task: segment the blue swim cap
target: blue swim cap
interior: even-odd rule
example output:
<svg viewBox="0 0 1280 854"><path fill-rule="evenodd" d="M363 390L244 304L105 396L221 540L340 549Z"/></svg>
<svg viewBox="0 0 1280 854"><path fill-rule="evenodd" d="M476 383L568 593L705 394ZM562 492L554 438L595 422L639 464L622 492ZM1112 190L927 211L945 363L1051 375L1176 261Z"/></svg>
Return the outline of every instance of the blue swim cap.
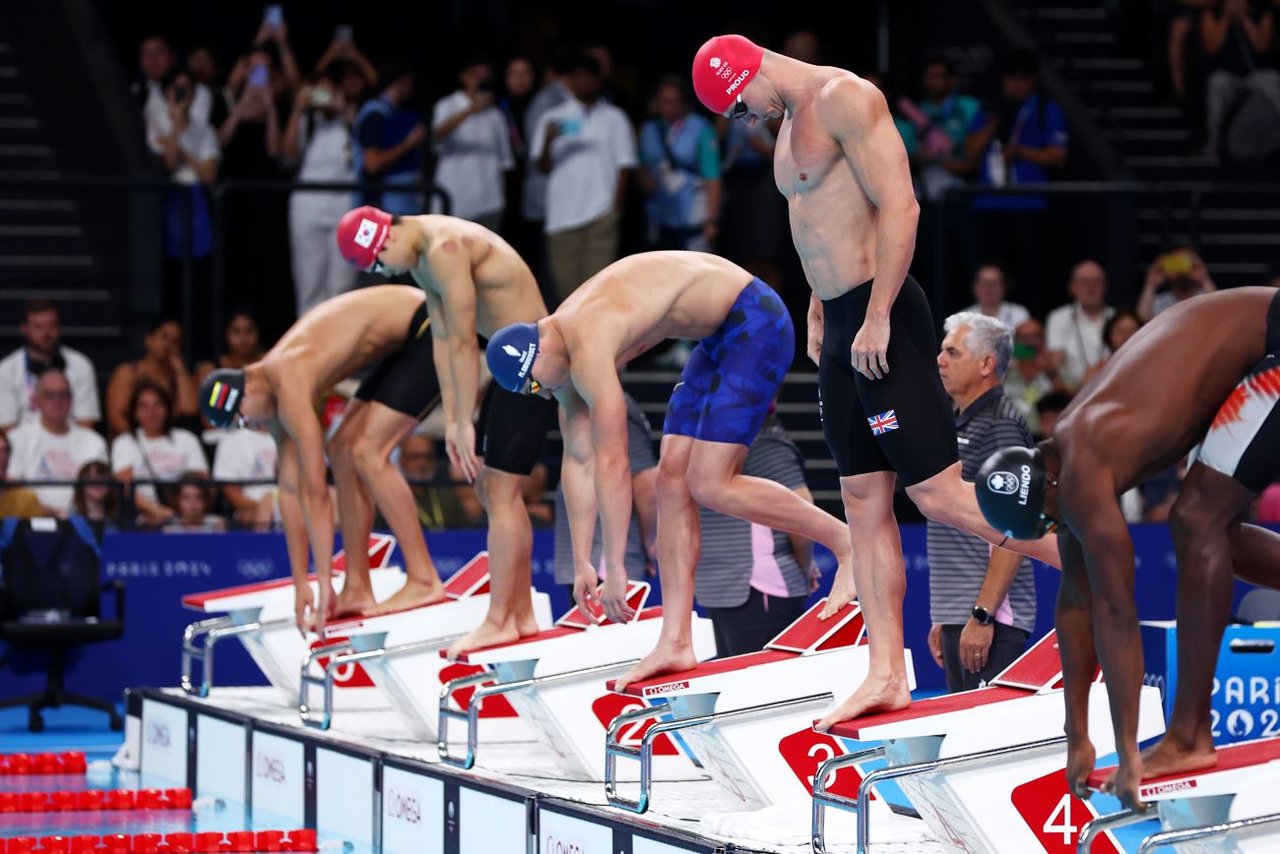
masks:
<svg viewBox="0 0 1280 854"><path fill-rule="evenodd" d="M486 351L486 360L491 373L500 386L512 392L523 392L528 381L529 373L539 351L539 332L537 323L521 323L507 326L497 331L489 341Z"/></svg>

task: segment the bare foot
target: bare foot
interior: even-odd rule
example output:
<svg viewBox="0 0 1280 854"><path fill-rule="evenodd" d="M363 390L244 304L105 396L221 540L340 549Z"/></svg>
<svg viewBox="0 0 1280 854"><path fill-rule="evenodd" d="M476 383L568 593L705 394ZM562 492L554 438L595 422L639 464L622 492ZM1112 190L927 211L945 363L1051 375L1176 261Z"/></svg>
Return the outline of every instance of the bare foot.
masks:
<svg viewBox="0 0 1280 854"><path fill-rule="evenodd" d="M910 693L906 680L884 679L869 676L850 697L817 723L813 728L820 732L825 732L836 723L874 713L892 711L907 708L911 701Z"/></svg>
<svg viewBox="0 0 1280 854"><path fill-rule="evenodd" d="M1145 780L1180 773L1200 770L1216 766L1217 758L1211 739L1202 744L1189 744L1166 733L1160 740L1142 753L1142 779Z"/></svg>
<svg viewBox="0 0 1280 854"><path fill-rule="evenodd" d="M468 652L499 644L510 643L538 633L540 629L532 615L519 619L511 619L498 623L487 619L475 629L449 646L447 656L451 659L455 659Z"/></svg>
<svg viewBox="0 0 1280 854"><path fill-rule="evenodd" d="M371 589L350 589L346 586L336 595L334 617L339 618L351 616L359 616L373 613L377 605Z"/></svg>
<svg viewBox="0 0 1280 854"><path fill-rule="evenodd" d="M380 603L376 604L368 613L373 615L390 613L430 604L441 601L447 596L441 583L428 584L416 581L409 580L396 592Z"/></svg>
<svg viewBox="0 0 1280 854"><path fill-rule="evenodd" d="M851 563L844 563L839 565L833 581L832 589L824 606L819 615L819 620L826 620L833 616L844 607L855 600L857 595Z"/></svg>
<svg viewBox="0 0 1280 854"><path fill-rule="evenodd" d="M649 678L696 667L698 662L690 644L678 647L659 643L659 645L615 682L615 691L621 691L634 682L642 681Z"/></svg>

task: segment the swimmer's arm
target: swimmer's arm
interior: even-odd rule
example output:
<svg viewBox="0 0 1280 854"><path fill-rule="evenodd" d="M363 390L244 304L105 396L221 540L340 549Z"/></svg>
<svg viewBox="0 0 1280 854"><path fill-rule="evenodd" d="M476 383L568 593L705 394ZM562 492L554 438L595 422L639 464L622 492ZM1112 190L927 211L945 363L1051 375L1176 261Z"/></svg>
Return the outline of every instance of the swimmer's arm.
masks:
<svg viewBox="0 0 1280 854"><path fill-rule="evenodd" d="M1084 556L1079 542L1068 530L1057 535L1062 563L1062 579L1056 604L1055 621L1063 679L1065 711L1064 733L1068 741L1068 757L1084 756L1086 765L1093 751L1088 725L1091 684L1098 667L1098 662L1094 640L1092 597ZM1082 778L1086 777L1091 769L1073 767L1069 761L1068 775L1075 774ZM1071 779L1069 775L1068 785L1080 795L1084 779Z"/></svg>
<svg viewBox="0 0 1280 854"><path fill-rule="evenodd" d="M282 527L286 538L286 547L292 579L297 586L306 586L308 582L308 545L306 528L297 494L297 464L296 447L289 438L280 445L279 460L279 504Z"/></svg>
<svg viewBox="0 0 1280 854"><path fill-rule="evenodd" d="M579 567L590 566L594 542L594 532L597 515L594 484L594 470L591 446L589 413L585 403L572 389L557 394L560 403L559 412L560 429L564 442L564 450L561 474L575 570Z"/></svg>
<svg viewBox="0 0 1280 854"><path fill-rule="evenodd" d="M448 372L451 377L454 409L452 423L469 425L475 409L480 375L479 350L476 329L476 287L472 275L469 255L458 237L448 237L432 248L427 259L434 279L441 286L442 296L436 300L442 304L442 311L436 314L444 320L443 334L448 343Z"/></svg>
<svg viewBox="0 0 1280 854"><path fill-rule="evenodd" d="M452 375L448 365L449 359L448 325L440 299L432 290L426 290L426 302L431 325L433 363L435 367L441 395L441 406L445 415L446 425L454 422L456 399L453 386Z"/></svg>
<svg viewBox="0 0 1280 854"><path fill-rule="evenodd" d="M331 590L331 564L334 532L333 511L327 482L323 435L312 405L306 394L288 390L287 384L281 391L278 398L278 416L282 425L296 447L297 469L296 486L298 499L305 523L312 560L316 570L322 604L327 602L327 591Z"/></svg>
<svg viewBox="0 0 1280 854"><path fill-rule="evenodd" d="M1094 477L1082 478L1065 471L1060 479L1064 520L1080 540L1090 590L1095 649L1106 678L1117 752L1122 763L1127 765L1137 759L1137 739L1139 694L1143 672L1143 656L1134 591L1134 551L1129 529L1121 512L1111 478L1099 463L1084 469ZM1086 675L1077 671L1077 678Z"/></svg>
<svg viewBox="0 0 1280 854"><path fill-rule="evenodd" d="M590 440L593 451L596 500L602 528L603 552L606 573L625 570L624 560L627 534L632 513L632 499L627 442L627 421L626 402L613 359L607 354L583 354L577 357L572 373L573 385L588 404L590 415Z"/></svg>
<svg viewBox="0 0 1280 854"><path fill-rule="evenodd" d="M915 244L919 209L914 193L909 164L904 145L891 116L884 96L870 84L852 79L844 79L833 82L820 100L825 125L840 145L863 190L877 209L876 228L876 267L867 314L885 321L908 272Z"/></svg>

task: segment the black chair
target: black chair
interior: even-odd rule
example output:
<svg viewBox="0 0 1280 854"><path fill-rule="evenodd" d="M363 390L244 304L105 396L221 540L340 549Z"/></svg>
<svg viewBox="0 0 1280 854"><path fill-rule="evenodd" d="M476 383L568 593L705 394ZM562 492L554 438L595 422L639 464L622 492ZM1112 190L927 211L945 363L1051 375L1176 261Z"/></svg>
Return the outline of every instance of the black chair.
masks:
<svg viewBox="0 0 1280 854"><path fill-rule="evenodd" d="M11 654L29 652L50 654L44 692L0 700L0 707L28 706L30 731L39 732L45 725L40 710L74 704L107 712L112 730L120 730L123 722L112 702L67 691L64 682L67 654L83 645L120 638L124 630L124 584L118 580L100 584L100 556L101 528L78 516L65 520L47 518L24 520L9 518L0 522L0 639L8 644ZM100 599L107 590L114 591L115 619L100 619Z"/></svg>

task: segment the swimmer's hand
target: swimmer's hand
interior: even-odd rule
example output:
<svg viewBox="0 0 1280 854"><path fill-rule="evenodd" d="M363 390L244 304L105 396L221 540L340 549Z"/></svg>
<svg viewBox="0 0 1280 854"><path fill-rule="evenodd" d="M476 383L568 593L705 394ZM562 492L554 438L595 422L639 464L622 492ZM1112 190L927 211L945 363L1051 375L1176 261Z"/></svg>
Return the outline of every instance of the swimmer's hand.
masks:
<svg viewBox="0 0 1280 854"><path fill-rule="evenodd" d="M1142 778L1143 768L1140 755L1135 753L1130 759L1122 757L1116 770L1101 786L1101 790L1119 799L1124 808L1140 812L1145 811L1147 805L1139 799L1139 786Z"/></svg>
<svg viewBox="0 0 1280 854"><path fill-rule="evenodd" d="M295 622L301 634L305 637L308 631L314 632L318 635L322 633L327 620L336 617L336 597L331 586L326 589L321 586L319 600L316 602L309 584L295 586Z"/></svg>
<svg viewBox="0 0 1280 854"><path fill-rule="evenodd" d="M578 565L575 570L575 575L573 589L573 597L576 604L585 612L596 617L598 622L601 611L601 604L598 589L598 576L594 567L588 563Z"/></svg>
<svg viewBox="0 0 1280 854"><path fill-rule="evenodd" d="M851 356L853 368L868 379L876 380L884 378L889 371L887 352L890 336L890 326L888 317L876 319L869 312L852 345Z"/></svg>
<svg viewBox="0 0 1280 854"><path fill-rule="evenodd" d="M807 332L808 338L805 352L815 365L819 365L823 342L824 326L824 318L822 302L815 295L811 295L811 299L807 317Z"/></svg>
<svg viewBox="0 0 1280 854"><path fill-rule="evenodd" d="M607 571L606 579L599 589L602 604L606 615L614 623L625 624L635 617L635 611L627 604L627 577L625 568L620 567Z"/></svg>
<svg viewBox="0 0 1280 854"><path fill-rule="evenodd" d="M474 483L479 472L480 464L475 453L476 438L474 426L470 421L456 423L452 423L447 426L445 438L446 452L451 463L459 470L469 483Z"/></svg>
<svg viewBox="0 0 1280 854"><path fill-rule="evenodd" d="M314 609L314 596L309 583L304 582L300 584L295 583L295 623L301 635L305 638L307 632L310 627L311 614Z"/></svg>
<svg viewBox="0 0 1280 854"><path fill-rule="evenodd" d="M1092 793L1087 784L1088 777L1094 769L1096 761L1096 750L1087 736L1079 739L1068 738L1066 773L1068 789L1077 797L1083 800L1088 800Z"/></svg>

